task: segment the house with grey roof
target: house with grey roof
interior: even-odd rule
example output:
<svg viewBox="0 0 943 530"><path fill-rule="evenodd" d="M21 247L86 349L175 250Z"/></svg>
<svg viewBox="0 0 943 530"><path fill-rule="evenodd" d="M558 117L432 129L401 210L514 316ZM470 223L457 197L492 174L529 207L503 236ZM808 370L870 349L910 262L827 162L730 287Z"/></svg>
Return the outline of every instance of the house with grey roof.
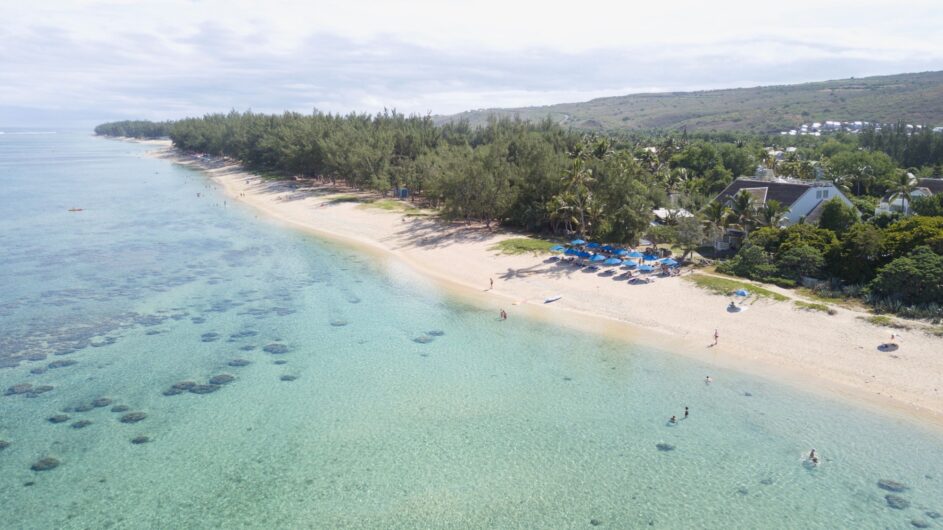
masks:
<svg viewBox="0 0 943 530"><path fill-rule="evenodd" d="M854 206L851 202L833 182L826 180L807 181L779 179L772 180L741 177L730 183L714 200L730 205L737 194L743 192L752 196L754 208L761 208L770 200L778 201L787 210L780 227L790 226L801 221L812 223L817 223L823 207L828 201L837 198L848 206ZM729 228L724 237L714 245L719 251L737 247L745 234Z"/></svg>
<svg viewBox="0 0 943 530"><path fill-rule="evenodd" d="M926 197L936 195L943 193L943 178L921 178L917 180L916 185L909 198L891 192L885 195L875 210L875 215L882 215L894 213L901 213L905 215L911 215L911 201L919 197Z"/></svg>

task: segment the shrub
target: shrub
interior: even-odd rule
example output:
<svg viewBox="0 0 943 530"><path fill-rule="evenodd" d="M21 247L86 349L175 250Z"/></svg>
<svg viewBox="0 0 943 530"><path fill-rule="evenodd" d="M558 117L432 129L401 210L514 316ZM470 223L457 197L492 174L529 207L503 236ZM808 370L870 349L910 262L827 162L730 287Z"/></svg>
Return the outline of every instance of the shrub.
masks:
<svg viewBox="0 0 943 530"><path fill-rule="evenodd" d="M917 248L906 256L898 258L880 269L876 277L868 286L868 293L880 299L898 301L906 305L918 305L943 302L943 256L935 253L927 246Z"/></svg>

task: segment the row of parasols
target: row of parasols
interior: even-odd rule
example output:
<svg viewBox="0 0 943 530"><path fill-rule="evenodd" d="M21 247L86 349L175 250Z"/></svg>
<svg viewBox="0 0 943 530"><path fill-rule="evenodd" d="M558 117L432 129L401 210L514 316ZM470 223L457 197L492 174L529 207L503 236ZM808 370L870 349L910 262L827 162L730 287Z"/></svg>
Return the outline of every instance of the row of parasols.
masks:
<svg viewBox="0 0 943 530"><path fill-rule="evenodd" d="M677 266L678 262L671 258L659 258L654 255L645 254L637 251L631 251L593 242L588 243L580 238L570 242L570 247L557 245L550 248L551 252L563 253L565 255L587 260L591 263L607 266L622 266L628 269L637 269L642 272L651 272L655 270L655 264L671 267Z"/></svg>

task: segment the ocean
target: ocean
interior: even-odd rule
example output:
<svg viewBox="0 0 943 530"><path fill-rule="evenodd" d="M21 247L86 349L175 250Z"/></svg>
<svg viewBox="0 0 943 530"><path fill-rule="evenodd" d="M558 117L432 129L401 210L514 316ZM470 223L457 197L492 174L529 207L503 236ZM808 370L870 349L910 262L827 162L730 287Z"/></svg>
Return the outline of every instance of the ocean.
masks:
<svg viewBox="0 0 943 530"><path fill-rule="evenodd" d="M943 527L943 436L919 424L799 392L775 382L698 363L688 357L518 318L504 320L451 295L396 261L360 253L286 228L223 196L202 173L144 155L154 146L97 138L83 131L20 135L8 130L0 138L0 442L0 526L13 529L118 528L871 528ZM822 460L814 467L804 459L813 446Z"/></svg>

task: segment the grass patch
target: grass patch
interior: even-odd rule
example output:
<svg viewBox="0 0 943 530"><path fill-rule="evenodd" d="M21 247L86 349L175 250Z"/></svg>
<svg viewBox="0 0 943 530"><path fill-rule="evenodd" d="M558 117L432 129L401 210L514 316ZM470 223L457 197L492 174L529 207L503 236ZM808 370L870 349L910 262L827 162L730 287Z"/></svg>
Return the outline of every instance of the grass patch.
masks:
<svg viewBox="0 0 943 530"><path fill-rule="evenodd" d="M862 317L857 317L874 325L879 326L888 327L896 329L910 330L911 327L901 323L886 315L872 315L874 316Z"/></svg>
<svg viewBox="0 0 943 530"><path fill-rule="evenodd" d="M376 208L388 211L403 212L412 212L418 210L418 208L399 200L383 198L367 202L362 207Z"/></svg>
<svg viewBox="0 0 943 530"><path fill-rule="evenodd" d="M823 312L832 315L837 314L836 310L826 305L827 304L805 302L796 300L798 301L794 301L794 305L799 309L809 311L814 311Z"/></svg>
<svg viewBox="0 0 943 530"><path fill-rule="evenodd" d="M354 203L359 203L364 202L363 198L354 195L348 194L343 194L341 195L337 195L330 198L326 201L329 204Z"/></svg>
<svg viewBox="0 0 943 530"><path fill-rule="evenodd" d="M747 290L752 296L763 297L778 301L787 301L789 298L781 294L750 284L730 279L698 274L685 276L684 278L695 283L697 286L722 295L732 295L736 290L743 289Z"/></svg>
<svg viewBox="0 0 943 530"><path fill-rule="evenodd" d="M939 327L934 327L927 330L929 334L930 334L937 337L943 337L943 326L937 326Z"/></svg>
<svg viewBox="0 0 943 530"><path fill-rule="evenodd" d="M503 254L519 255L520 254L531 253L535 254L550 253L550 248L556 244L554 242L529 238L512 238L503 240L492 246L489 250L496 250Z"/></svg>

